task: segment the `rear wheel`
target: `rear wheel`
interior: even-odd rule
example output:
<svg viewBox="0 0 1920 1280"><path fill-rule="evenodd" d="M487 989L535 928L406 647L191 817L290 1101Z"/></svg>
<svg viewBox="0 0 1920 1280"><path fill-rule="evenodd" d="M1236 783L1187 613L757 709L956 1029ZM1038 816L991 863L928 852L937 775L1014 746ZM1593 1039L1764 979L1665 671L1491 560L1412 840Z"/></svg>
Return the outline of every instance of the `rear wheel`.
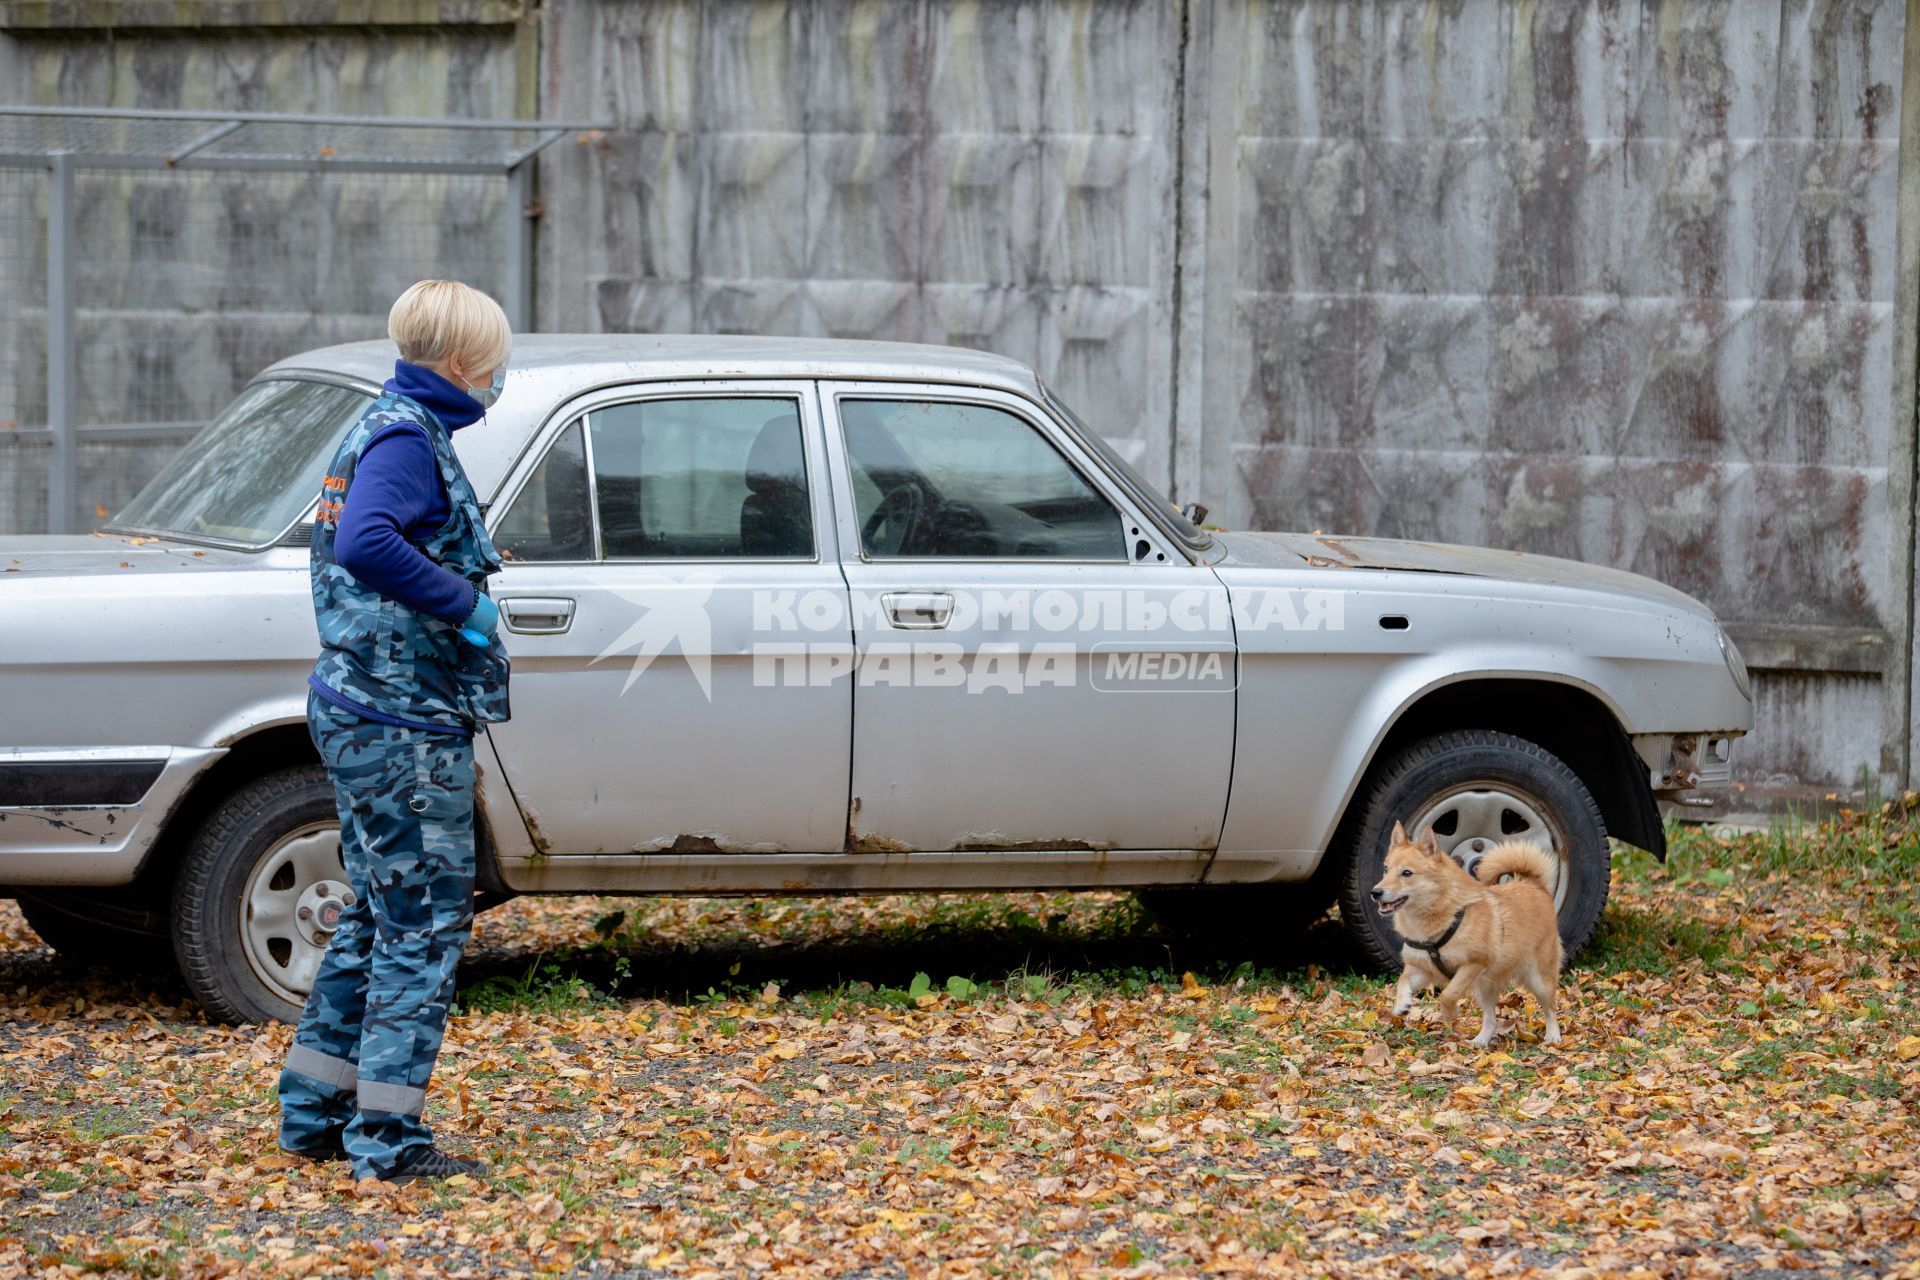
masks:
<svg viewBox="0 0 1920 1280"><path fill-rule="evenodd" d="M174 947L185 981L211 1016L226 1022L297 1021L349 891L341 860L338 818L332 786L322 767L304 766L269 774L243 786L218 807L197 834L180 871L174 894Z"/></svg>
<svg viewBox="0 0 1920 1280"><path fill-rule="evenodd" d="M1383 970L1398 970L1403 941L1372 903L1369 891L1381 876L1393 824L1401 821L1410 836L1431 828L1442 848L1469 868L1502 839L1531 839L1553 854L1557 868L1553 892L1565 954L1569 961L1587 944L1605 906L1611 867L1604 822L1590 791L1564 762L1538 745L1509 734L1481 729L1445 733L1410 745L1381 764L1368 779L1344 858L1340 903L1343 922L1368 960Z"/></svg>

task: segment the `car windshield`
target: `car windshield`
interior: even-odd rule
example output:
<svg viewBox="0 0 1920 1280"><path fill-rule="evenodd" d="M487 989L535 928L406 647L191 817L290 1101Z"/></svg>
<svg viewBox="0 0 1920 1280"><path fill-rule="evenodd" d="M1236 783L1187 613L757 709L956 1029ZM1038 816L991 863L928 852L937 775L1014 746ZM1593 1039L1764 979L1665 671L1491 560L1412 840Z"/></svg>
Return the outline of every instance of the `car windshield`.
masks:
<svg viewBox="0 0 1920 1280"><path fill-rule="evenodd" d="M372 398L364 391L325 382L273 378L250 385L162 469L105 528L118 532L152 533L256 547L273 543L301 516L318 494L322 474L338 442Z"/></svg>
<svg viewBox="0 0 1920 1280"><path fill-rule="evenodd" d="M1044 384L1039 384L1042 396L1055 411L1068 421L1085 444L1096 453L1111 470L1117 473L1136 501L1151 508L1168 528L1190 546L1199 549L1211 544L1211 535L1189 520L1184 513L1132 467L1101 435L1090 428Z"/></svg>

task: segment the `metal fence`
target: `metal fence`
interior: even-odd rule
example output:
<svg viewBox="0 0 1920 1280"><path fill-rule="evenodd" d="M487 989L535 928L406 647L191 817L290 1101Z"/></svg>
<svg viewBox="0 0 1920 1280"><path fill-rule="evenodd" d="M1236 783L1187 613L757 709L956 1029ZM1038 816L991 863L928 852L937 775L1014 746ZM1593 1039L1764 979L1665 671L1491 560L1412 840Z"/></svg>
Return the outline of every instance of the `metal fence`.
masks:
<svg viewBox="0 0 1920 1280"><path fill-rule="evenodd" d="M533 157L550 144L597 127L579 123L83 110L0 105L0 533L79 531L111 515L260 368L288 354L327 343L384 336L387 308L406 284L430 276L459 278L500 298L517 332L531 328Z"/></svg>

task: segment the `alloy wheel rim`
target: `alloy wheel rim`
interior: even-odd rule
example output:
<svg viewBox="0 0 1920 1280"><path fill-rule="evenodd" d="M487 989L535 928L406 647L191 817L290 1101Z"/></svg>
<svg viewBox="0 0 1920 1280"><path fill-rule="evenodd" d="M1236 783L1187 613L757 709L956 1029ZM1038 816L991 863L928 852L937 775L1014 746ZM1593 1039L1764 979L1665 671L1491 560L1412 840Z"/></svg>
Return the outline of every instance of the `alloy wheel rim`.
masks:
<svg viewBox="0 0 1920 1280"><path fill-rule="evenodd" d="M245 955L252 972L274 995L294 1005L304 1005L340 914L352 900L342 860L338 823L315 823L285 835L257 860L243 891L239 908L239 927Z"/></svg>
<svg viewBox="0 0 1920 1280"><path fill-rule="evenodd" d="M1528 838L1552 854L1556 872L1551 894L1557 912L1564 908L1570 877L1567 866L1568 842L1564 832L1537 798L1518 788L1469 784L1444 791L1421 808L1406 825L1407 832L1416 839L1421 831L1432 828L1441 850L1453 856L1470 870L1500 841Z"/></svg>

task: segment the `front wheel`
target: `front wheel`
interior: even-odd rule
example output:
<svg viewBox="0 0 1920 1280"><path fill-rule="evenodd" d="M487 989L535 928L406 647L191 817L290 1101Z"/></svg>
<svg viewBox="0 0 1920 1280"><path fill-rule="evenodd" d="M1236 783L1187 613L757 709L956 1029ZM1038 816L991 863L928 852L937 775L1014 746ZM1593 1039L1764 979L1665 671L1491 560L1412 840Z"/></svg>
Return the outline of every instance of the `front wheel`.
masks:
<svg viewBox="0 0 1920 1280"><path fill-rule="evenodd" d="M1384 971L1398 971L1403 940L1373 906L1369 892L1381 877L1393 824L1401 821L1411 837L1431 827L1441 848L1470 869L1483 854L1504 839L1531 839L1554 855L1557 869L1553 891L1564 950L1569 961L1585 946L1601 916L1609 890L1610 858L1604 821L1588 788L1564 762L1538 745L1507 733L1470 729L1443 734L1411 744L1374 769L1362 797L1346 859L1340 905L1343 922L1367 959Z"/></svg>
<svg viewBox="0 0 1920 1280"><path fill-rule="evenodd" d="M339 825L332 786L323 767L303 766L266 775L240 788L215 810L195 838L179 874L174 893L174 949L187 984L211 1017L227 1022L297 1021L341 912L352 899L341 859Z"/></svg>

